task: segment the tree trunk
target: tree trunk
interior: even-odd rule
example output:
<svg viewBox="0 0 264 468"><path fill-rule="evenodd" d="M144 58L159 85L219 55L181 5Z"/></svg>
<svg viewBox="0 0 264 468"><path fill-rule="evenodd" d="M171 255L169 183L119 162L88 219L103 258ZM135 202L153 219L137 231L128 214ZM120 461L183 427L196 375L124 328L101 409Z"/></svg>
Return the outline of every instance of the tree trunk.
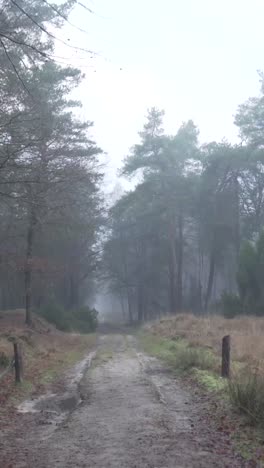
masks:
<svg viewBox="0 0 264 468"><path fill-rule="evenodd" d="M173 224L172 221L169 225L169 287L170 313L175 315L177 307L176 282L176 250L174 230Z"/></svg>
<svg viewBox="0 0 264 468"><path fill-rule="evenodd" d="M35 215L34 210L31 210L28 227L27 235L26 258L24 277L25 281L25 301L26 319L26 323L28 326L32 325L32 316L31 312L32 296L32 256L34 239L35 233L36 219Z"/></svg>
<svg viewBox="0 0 264 468"><path fill-rule="evenodd" d="M79 282L71 273L70 278L70 282L69 301L69 307L71 308L78 307L79 305Z"/></svg>
<svg viewBox="0 0 264 468"><path fill-rule="evenodd" d="M215 255L213 249L210 256L210 263L208 280L206 293L205 302L205 311L207 311L209 303L211 298L214 280L215 272Z"/></svg>
<svg viewBox="0 0 264 468"><path fill-rule="evenodd" d="M127 294L128 310L129 318L129 322L132 326L133 322L133 315L132 304L130 291L128 289Z"/></svg>
<svg viewBox="0 0 264 468"><path fill-rule="evenodd" d="M183 218L181 213L178 218L178 222L179 236L178 241L177 270L177 311L181 311L182 309L183 293L182 289L183 283L182 279L183 271Z"/></svg>
<svg viewBox="0 0 264 468"><path fill-rule="evenodd" d="M236 256L236 260L238 264L238 262L240 249L240 212L239 191L239 183L238 179L237 174L235 174L234 179L234 183L235 213L235 240Z"/></svg>
<svg viewBox="0 0 264 468"><path fill-rule="evenodd" d="M169 299L170 309L170 313L173 314L176 312L176 291L175 284L176 280L175 275L175 270L172 259L170 259L169 262Z"/></svg>
<svg viewBox="0 0 264 468"><path fill-rule="evenodd" d="M138 288L138 322L140 323L142 322L144 317L143 304L143 292L141 284Z"/></svg>
<svg viewBox="0 0 264 468"><path fill-rule="evenodd" d="M119 299L120 304L122 313L122 317L124 322L126 321L126 311L124 301L124 296L123 298L122 294L120 294Z"/></svg>

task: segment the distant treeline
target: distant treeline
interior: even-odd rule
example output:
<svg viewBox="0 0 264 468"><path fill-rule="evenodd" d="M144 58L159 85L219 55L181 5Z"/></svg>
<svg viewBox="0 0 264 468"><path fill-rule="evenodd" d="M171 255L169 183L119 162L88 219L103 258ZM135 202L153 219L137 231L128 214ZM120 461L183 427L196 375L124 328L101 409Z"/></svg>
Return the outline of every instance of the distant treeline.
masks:
<svg viewBox="0 0 264 468"><path fill-rule="evenodd" d="M31 308L42 308L51 301L66 309L75 310L92 291L93 280L98 261L98 241L103 219L103 207L99 187L102 177L98 162L98 156L101 152L89 135L93 122L83 121L76 117L80 103L72 100L69 94L82 80L82 72L70 66L55 54L57 28L67 21L67 16L76 1L69 0L55 7L48 2L25 0L21 3L0 0L0 99L1 103L0 122L0 309L8 309L26 306L27 323L31 324ZM64 47L73 47L67 43Z"/></svg>
<svg viewBox="0 0 264 468"><path fill-rule="evenodd" d="M261 91L259 97L251 98L239 107L235 119L235 124L239 129L241 140L239 144L233 146L225 141L200 145L198 139L199 131L192 121L184 122L175 135L166 135L162 129L164 112L154 108L149 110L146 122L140 136L140 143L136 144L124 161L122 174L137 181L136 188L123 194L109 212L109 231L104 250L104 261L111 290L126 304L127 317L133 320L151 319L163 313L189 310L200 312L217 307L232 315L239 313L255 313L264 315L264 239L261 233L264 226L264 79L261 74Z"/></svg>

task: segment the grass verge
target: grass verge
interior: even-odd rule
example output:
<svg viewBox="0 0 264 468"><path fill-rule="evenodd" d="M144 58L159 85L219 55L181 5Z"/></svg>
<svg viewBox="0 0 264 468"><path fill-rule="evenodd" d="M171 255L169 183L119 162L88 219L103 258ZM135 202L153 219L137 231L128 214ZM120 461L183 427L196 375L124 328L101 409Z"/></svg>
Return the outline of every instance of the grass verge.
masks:
<svg viewBox="0 0 264 468"><path fill-rule="evenodd" d="M239 409L242 413L246 415L251 424L259 426L264 430L264 376L256 370L254 371L250 369L242 369L244 370L231 378L229 382L228 389L230 398L233 405Z"/></svg>
<svg viewBox="0 0 264 468"><path fill-rule="evenodd" d="M143 348L147 353L162 360L178 375L183 375L187 385L194 386L195 392L200 389L204 398L208 401L209 412L217 427L227 432L236 451L240 453L245 460L252 462L252 466L264 466L264 451L263 447L264 431L264 378L259 368L253 368L236 361L232 362L233 373L230 380L220 378L220 358L212 348L202 347L189 342L186 337L176 336L169 338L157 333L157 324L155 324L155 333L151 333L149 328L140 331L139 338Z"/></svg>
<svg viewBox="0 0 264 468"><path fill-rule="evenodd" d="M25 398L45 392L47 388L55 383L65 372L68 369L81 359L87 352L95 346L96 338L96 334L83 335L62 333L55 330L50 330L47 332L18 328L20 329L12 330L12 338L19 342L22 350L23 359L24 375L22 384L15 384L14 379L14 372L12 369L0 382L0 407L1 405L0 417L12 408L16 404ZM0 336L0 348L11 360L13 347L12 342L10 342L10 333L6 332Z"/></svg>
<svg viewBox="0 0 264 468"><path fill-rule="evenodd" d="M211 371L216 370L219 366L219 359L209 350L199 347L194 347L189 344L187 340L179 338L175 340L168 339L147 333L141 332L140 335L140 340L145 351L152 355L162 359L176 372L184 372L195 368Z"/></svg>

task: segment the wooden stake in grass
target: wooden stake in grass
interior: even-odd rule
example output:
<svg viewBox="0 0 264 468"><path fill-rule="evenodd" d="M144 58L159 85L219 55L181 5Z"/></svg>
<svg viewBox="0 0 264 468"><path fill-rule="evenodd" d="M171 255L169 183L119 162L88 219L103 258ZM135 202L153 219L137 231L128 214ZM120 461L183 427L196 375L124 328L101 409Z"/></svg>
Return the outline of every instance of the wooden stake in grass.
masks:
<svg viewBox="0 0 264 468"><path fill-rule="evenodd" d="M228 336L224 336L222 340L222 366L221 373L222 377L227 378L231 377L230 376L230 346L231 340L230 335L226 335Z"/></svg>
<svg viewBox="0 0 264 468"><path fill-rule="evenodd" d="M23 373L22 358L21 351L19 347L18 343L14 343L14 358L15 376L15 382L17 383L21 383L23 379Z"/></svg>

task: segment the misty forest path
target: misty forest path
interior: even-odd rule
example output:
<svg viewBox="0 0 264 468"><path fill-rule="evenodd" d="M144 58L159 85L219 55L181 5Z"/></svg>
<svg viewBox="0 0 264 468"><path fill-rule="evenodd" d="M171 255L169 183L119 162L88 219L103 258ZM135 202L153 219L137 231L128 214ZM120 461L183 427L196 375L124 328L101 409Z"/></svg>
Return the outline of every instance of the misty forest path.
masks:
<svg viewBox="0 0 264 468"><path fill-rule="evenodd" d="M80 467L99 468L129 468L224 467L239 467L243 466L233 453L224 434L212 432L202 417L199 402L195 402L181 382L164 370L158 361L138 351L135 338L131 336L110 334L99 337L97 356L92 366L83 377L81 384L82 402L56 430L48 437L36 436L36 440L32 440L28 452L26 465L16 465L31 468L76 468Z"/></svg>

